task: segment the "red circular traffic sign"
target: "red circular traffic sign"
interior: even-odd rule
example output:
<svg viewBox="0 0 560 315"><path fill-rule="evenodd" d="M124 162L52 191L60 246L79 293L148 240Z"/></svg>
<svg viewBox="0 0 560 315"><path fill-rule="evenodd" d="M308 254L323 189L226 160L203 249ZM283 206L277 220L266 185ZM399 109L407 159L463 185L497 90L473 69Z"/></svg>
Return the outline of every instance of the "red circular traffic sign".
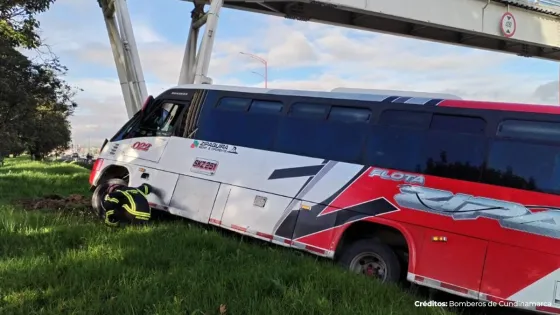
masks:
<svg viewBox="0 0 560 315"><path fill-rule="evenodd" d="M500 21L500 27L503 35L508 38L512 37L515 34L516 30L516 22L515 18L512 13L508 12L507 12L502 15L502 17Z"/></svg>

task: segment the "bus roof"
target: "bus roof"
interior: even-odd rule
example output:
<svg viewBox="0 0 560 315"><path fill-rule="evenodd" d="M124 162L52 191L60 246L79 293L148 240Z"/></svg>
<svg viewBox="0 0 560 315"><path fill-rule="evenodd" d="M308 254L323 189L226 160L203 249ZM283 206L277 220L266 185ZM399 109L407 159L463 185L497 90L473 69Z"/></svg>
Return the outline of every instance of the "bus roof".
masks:
<svg viewBox="0 0 560 315"><path fill-rule="evenodd" d="M339 87L341 88L336 88L330 91L336 93L343 93L366 94L372 94L393 96L408 97L428 98L435 99L453 99L460 100L460 97L452 94L444 93L419 92L413 91L389 90L369 89L353 88L349 88Z"/></svg>
<svg viewBox="0 0 560 315"><path fill-rule="evenodd" d="M560 106L535 104L512 103L481 101L463 100L456 96L450 94L408 91L388 90L380 90L345 88L337 88L330 91L293 90L289 89L275 89L251 87L205 84L189 84L176 86L170 89L204 89L262 94L284 95L338 99L380 102L390 97L399 97L392 102L422 105L434 100L437 101L437 106L448 107L510 111L551 114L560 114Z"/></svg>
<svg viewBox="0 0 560 315"><path fill-rule="evenodd" d="M302 96L351 100L381 101L387 98L396 96L423 99L461 99L458 97L450 94L422 92L409 91L387 90L360 89L348 88L337 88L330 91L317 91L305 90L283 89L275 89L233 86L200 84L190 84L186 85L181 85L173 88L206 89L252 93L265 94Z"/></svg>

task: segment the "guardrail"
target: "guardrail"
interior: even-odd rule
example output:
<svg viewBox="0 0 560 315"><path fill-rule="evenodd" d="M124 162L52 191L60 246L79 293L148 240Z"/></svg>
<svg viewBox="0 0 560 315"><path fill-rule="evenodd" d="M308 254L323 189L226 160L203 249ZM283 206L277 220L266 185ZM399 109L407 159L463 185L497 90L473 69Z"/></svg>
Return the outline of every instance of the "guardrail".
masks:
<svg viewBox="0 0 560 315"><path fill-rule="evenodd" d="M560 8L560 0L511 0L507 2L516 2L520 4L525 5L539 7L549 7L557 9Z"/></svg>

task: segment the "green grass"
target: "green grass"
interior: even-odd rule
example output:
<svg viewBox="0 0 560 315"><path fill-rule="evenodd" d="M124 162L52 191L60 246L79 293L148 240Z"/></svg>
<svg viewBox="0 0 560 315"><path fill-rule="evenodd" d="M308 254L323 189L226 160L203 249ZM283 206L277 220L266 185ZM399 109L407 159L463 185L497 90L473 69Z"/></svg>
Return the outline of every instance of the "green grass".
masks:
<svg viewBox="0 0 560 315"><path fill-rule="evenodd" d="M116 314L182 314L220 314L219 305L226 305L228 314L249 315L288 314L380 314L411 314L415 315L450 314L441 308L414 307L414 300L424 300L405 293L401 289L348 273L328 262L295 251L227 235L222 232L179 221L156 222L146 227L110 228L86 216L67 212L28 210L23 209L14 201L50 194L89 194L88 189L88 170L72 164L32 162L21 159L6 159L6 165L0 168L0 314Z"/></svg>

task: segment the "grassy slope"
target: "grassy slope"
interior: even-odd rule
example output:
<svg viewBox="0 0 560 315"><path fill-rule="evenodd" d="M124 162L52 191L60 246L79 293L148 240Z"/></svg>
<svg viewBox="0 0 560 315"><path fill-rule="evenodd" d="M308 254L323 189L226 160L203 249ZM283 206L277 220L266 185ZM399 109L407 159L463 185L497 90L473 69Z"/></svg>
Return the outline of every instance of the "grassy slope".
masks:
<svg viewBox="0 0 560 315"><path fill-rule="evenodd" d="M181 222L162 222L143 228L112 229L84 216L52 211L26 211L11 204L13 200L55 193L66 195L74 193L87 194L88 171L75 165L63 164L44 164L20 160L7 160L7 165L0 168L0 314L219 314L219 305L226 304L229 314L250 315L287 314L449 314L438 308L419 308L414 306L415 299L394 287L381 285L364 278L348 274L330 264L292 250L252 242L248 243L242 238L226 237L220 232Z"/></svg>

